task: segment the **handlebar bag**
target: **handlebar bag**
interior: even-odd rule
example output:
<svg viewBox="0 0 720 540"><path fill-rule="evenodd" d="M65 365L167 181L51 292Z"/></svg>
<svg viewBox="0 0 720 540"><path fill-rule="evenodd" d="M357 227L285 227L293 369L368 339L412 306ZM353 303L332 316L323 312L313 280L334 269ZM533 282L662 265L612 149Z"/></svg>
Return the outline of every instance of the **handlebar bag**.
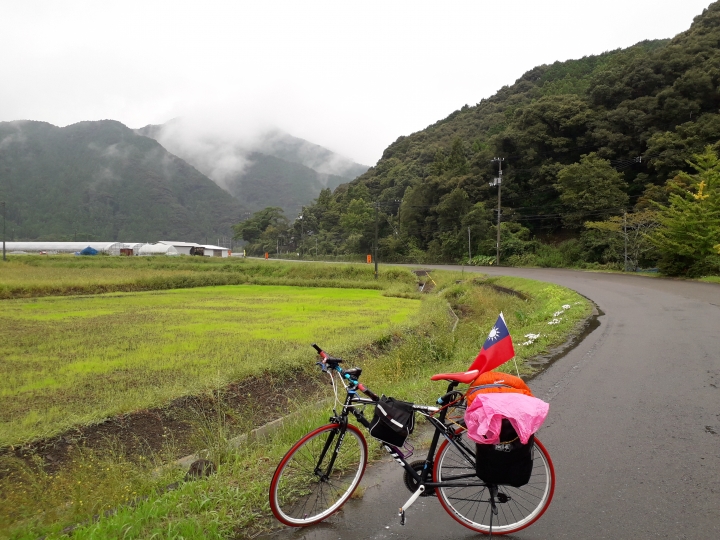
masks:
<svg viewBox="0 0 720 540"><path fill-rule="evenodd" d="M496 444L476 444L476 474L485 484L519 487L526 485L529 481L532 473L534 453L534 435L530 436L527 444L523 444L509 420L503 418L500 433L500 442Z"/></svg>
<svg viewBox="0 0 720 540"><path fill-rule="evenodd" d="M414 431L414 412L412 403L397 400L391 397L387 397L383 395L380 399L376 406L373 418L370 425L369 432L371 436L383 442L399 448L404 445L406 439Z"/></svg>

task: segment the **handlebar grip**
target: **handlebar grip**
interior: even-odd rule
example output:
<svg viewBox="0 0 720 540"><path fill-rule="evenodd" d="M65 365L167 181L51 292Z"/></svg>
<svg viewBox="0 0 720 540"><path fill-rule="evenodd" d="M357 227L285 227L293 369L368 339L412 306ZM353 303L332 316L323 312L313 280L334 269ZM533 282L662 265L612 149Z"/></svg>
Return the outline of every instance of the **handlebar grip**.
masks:
<svg viewBox="0 0 720 540"><path fill-rule="evenodd" d="M315 343L314 343L311 345L323 359L326 359L328 355Z"/></svg>

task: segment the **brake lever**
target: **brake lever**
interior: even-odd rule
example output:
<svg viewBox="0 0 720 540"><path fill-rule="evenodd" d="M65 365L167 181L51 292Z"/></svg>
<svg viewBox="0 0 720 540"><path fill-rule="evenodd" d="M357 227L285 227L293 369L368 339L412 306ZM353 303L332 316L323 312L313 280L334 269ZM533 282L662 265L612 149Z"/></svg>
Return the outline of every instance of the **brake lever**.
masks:
<svg viewBox="0 0 720 540"><path fill-rule="evenodd" d="M327 371L327 364L323 361L319 361L315 363L317 364L316 365L320 366L321 370L326 373Z"/></svg>

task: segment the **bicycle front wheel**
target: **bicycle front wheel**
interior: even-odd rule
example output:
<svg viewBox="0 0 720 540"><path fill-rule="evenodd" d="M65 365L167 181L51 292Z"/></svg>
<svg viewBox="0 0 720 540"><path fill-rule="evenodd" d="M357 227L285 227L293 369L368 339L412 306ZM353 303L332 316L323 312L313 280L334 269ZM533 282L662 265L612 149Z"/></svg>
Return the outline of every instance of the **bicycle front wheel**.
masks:
<svg viewBox="0 0 720 540"><path fill-rule="evenodd" d="M290 449L277 467L270 486L270 505L273 513L278 520L289 526L307 526L324 520L340 508L350 497L359 484L365 470L368 454L366 440L357 427L348 424L346 430L342 430L338 423L323 426L307 434Z"/></svg>
<svg viewBox="0 0 720 540"><path fill-rule="evenodd" d="M545 512L553 497L555 482L555 474L551 459L545 448L536 437L533 452L533 468L529 483L524 486L517 488L505 485L498 486L498 494L496 498L498 515L492 515L490 499L490 489L486 486L435 488L442 507L459 523L472 530L486 534L490 532L490 520L492 516L492 533L500 535L514 533L531 525ZM445 440L439 448L435 462L434 477L436 482L459 480L479 480L475 474L475 444L464 431L456 440L465 452L461 452L457 447Z"/></svg>

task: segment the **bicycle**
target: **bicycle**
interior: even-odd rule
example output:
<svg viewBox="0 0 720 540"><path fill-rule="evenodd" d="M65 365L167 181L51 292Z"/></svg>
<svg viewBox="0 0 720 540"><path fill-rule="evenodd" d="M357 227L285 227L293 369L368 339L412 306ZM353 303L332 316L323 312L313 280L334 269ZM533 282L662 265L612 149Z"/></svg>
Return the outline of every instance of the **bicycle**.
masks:
<svg viewBox="0 0 720 540"><path fill-rule="evenodd" d="M539 519L548 507L553 497L555 482L554 468L548 452L536 437L533 452L533 468L530 482L521 488L483 483L476 474L474 442L469 438L463 422L448 419L449 409L463 411L465 395L456 390L458 384L470 384L479 374L475 371L434 375L431 379L449 381L446 393L436 401L438 406L412 404L412 410L427 419L435 429L426 458L421 461L407 462L412 452L381 442L382 446L404 469L405 484L413 495L399 510L401 525L406 523L405 513L420 496L436 495L444 510L460 524L476 532L487 534L508 534L524 529ZM351 413L365 429L371 426L363 412L365 406L378 404L380 398L360 382L361 368L341 369L342 359L332 357L313 344L321 359L317 364L331 377L336 403L343 405L339 415L334 406L330 423L313 430L292 446L278 465L270 485L270 505L273 513L280 522L289 526L308 526L322 521L340 509L352 495L362 479L368 460L368 448L366 440L359 428L347 421ZM347 393L342 403L337 398L336 374L340 378ZM359 391L368 398L358 396Z"/></svg>

